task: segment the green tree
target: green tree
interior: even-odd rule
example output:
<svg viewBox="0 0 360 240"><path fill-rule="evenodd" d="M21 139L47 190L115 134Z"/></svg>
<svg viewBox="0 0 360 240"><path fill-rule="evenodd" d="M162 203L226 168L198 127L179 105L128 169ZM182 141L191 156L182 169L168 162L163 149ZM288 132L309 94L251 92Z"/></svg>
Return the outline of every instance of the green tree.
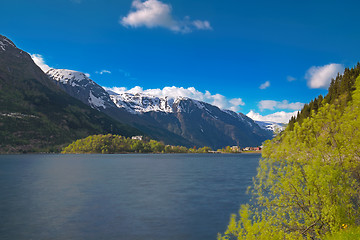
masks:
<svg viewBox="0 0 360 240"><path fill-rule="evenodd" d="M263 156L252 190L254 204L242 206L238 216L232 215L227 231L223 235L219 235L218 239L322 239L325 235L335 233L345 224L352 226L358 225L360 221L360 213L359 209L360 199L360 173L360 117L360 76L355 83L356 89L352 96L352 100L345 109L339 100L334 100L332 104L326 104L320 108L316 114L313 110L311 117L303 120L302 124L295 123L293 131L286 131L281 135L266 143L263 150Z"/></svg>
<svg viewBox="0 0 360 240"><path fill-rule="evenodd" d="M192 152L187 148L182 146L175 146L165 145L161 142L145 138L145 140L139 140L128 138L122 136L116 135L108 134L106 135L93 135L86 138L77 140L72 143L63 149L62 153L101 153L105 154L114 153L187 153L191 152L205 153L210 152L212 148L204 147L197 150L192 148Z"/></svg>
<svg viewBox="0 0 360 240"><path fill-rule="evenodd" d="M303 108L297 116L296 118L290 120L288 126L288 130L293 130L295 121L301 124L303 120L311 116L311 112L313 111L317 112L318 108L319 108L324 104L328 103L332 104L336 101L340 101L343 108L344 108L348 105L346 104L352 100L352 93L355 89L355 82L360 73L360 62L357 65L350 69L347 67L342 75L338 74L336 78L331 81L329 89L328 94L324 97L320 95L308 104L305 104Z"/></svg>

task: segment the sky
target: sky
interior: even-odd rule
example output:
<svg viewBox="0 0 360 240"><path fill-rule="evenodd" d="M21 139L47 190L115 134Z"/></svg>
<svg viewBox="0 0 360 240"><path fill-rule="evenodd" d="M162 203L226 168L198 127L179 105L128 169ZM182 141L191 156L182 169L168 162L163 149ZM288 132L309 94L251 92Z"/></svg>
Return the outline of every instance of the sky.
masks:
<svg viewBox="0 0 360 240"><path fill-rule="evenodd" d="M42 66L44 71L48 67L80 71L88 74L90 78L102 86L120 92L142 92L159 96L186 96L213 104L223 109L229 109L246 114L256 120L264 120L285 122L302 107L320 94L325 95L331 79L346 68L354 67L360 59L360 20L359 16L360 2L344 0L280 1L258 0L251 1L233 0L104 0L13 0L1 2L0 27L0 34L7 36L20 48L31 54L38 65Z"/></svg>

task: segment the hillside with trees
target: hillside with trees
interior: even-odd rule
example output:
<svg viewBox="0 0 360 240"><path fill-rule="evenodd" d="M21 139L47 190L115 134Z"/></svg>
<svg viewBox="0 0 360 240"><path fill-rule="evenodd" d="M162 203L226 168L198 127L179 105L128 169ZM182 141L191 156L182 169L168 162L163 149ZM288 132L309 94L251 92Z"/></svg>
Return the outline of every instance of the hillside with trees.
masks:
<svg viewBox="0 0 360 240"><path fill-rule="evenodd" d="M263 156L251 190L253 196L251 204L242 206L238 215L232 215L226 233L218 235L218 240L243 239L277 239L359 239L360 211L359 213L360 195L360 80L359 74L360 68L359 64L353 69L347 69L344 74L333 80L328 93L323 99L319 98L303 110L290 127L274 139L265 143L263 150Z"/></svg>
<svg viewBox="0 0 360 240"><path fill-rule="evenodd" d="M347 67L342 75L338 74L336 78L332 80L330 86L328 90L328 94L324 97L320 95L309 103L304 105L302 110L298 114L296 117L292 117L289 122L288 126L289 130L293 130L296 122L300 124L304 121L303 120L311 116L312 111L317 112L319 108L326 104L334 104L336 100L338 104L342 105L342 107L346 107L347 103L352 100L352 92L354 91L356 78L360 75L360 62L356 66L350 69Z"/></svg>
<svg viewBox="0 0 360 240"><path fill-rule="evenodd" d="M2 48L0 48L0 153L50 152L58 151L64 144L68 144L77 139L85 137L93 134L108 133L120 134L126 136L130 136L142 134L139 130L121 123L98 111L93 109L65 93L51 81L33 61L29 54L19 49L8 39L0 34L0 41Z"/></svg>
<svg viewBox="0 0 360 240"><path fill-rule="evenodd" d="M208 147L198 148L188 148L181 146L177 146L165 145L164 143L149 139L143 140L129 138L118 135L106 134L108 135L96 135L90 136L86 138L75 141L68 146L63 149L62 153L100 153L104 154L127 153L208 153L212 149Z"/></svg>

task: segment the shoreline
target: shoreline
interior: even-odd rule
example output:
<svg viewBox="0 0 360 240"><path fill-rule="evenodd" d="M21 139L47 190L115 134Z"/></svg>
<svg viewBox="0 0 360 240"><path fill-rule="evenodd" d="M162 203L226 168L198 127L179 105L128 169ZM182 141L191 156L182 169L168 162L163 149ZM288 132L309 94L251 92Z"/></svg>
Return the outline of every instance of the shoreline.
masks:
<svg viewBox="0 0 360 240"><path fill-rule="evenodd" d="M259 151L247 151L243 152L237 152L233 153L223 152L218 152L198 153L136 153L132 152L114 153L65 153L57 152L59 153L53 152L39 152L19 153L0 153L0 157L2 155L37 155L35 154L42 155L51 155L49 154L58 155L64 155L71 154L75 155L82 154L94 154L105 155L124 154L141 154L145 155L150 154L195 154L199 155L204 154L260 154L263 152Z"/></svg>

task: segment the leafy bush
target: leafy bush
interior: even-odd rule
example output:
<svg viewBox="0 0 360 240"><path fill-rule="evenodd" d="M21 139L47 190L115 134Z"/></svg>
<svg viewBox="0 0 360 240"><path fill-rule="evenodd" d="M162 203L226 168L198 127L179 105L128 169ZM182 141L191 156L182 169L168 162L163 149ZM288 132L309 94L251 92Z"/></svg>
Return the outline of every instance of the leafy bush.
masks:
<svg viewBox="0 0 360 240"><path fill-rule="evenodd" d="M341 227L341 229L337 232L331 235L327 235L324 239L325 240L351 240L360 239L360 227L350 227L345 224L344 223Z"/></svg>
<svg viewBox="0 0 360 240"><path fill-rule="evenodd" d="M251 191L253 195L253 205L242 206L239 212L239 216L232 215L227 231L218 237L219 240L240 239L321 239L327 236L339 234L345 237L353 234L339 231L344 223L356 227L360 220L359 206L360 202L360 117L360 77L358 77L355 84L356 88L352 95L352 99L345 108L339 101L335 101L331 104L326 103L318 109L317 114L313 111L311 117L303 120L301 124L295 122L293 131L288 130L271 141L266 142L263 151L263 156ZM356 235L358 230L354 230Z"/></svg>

